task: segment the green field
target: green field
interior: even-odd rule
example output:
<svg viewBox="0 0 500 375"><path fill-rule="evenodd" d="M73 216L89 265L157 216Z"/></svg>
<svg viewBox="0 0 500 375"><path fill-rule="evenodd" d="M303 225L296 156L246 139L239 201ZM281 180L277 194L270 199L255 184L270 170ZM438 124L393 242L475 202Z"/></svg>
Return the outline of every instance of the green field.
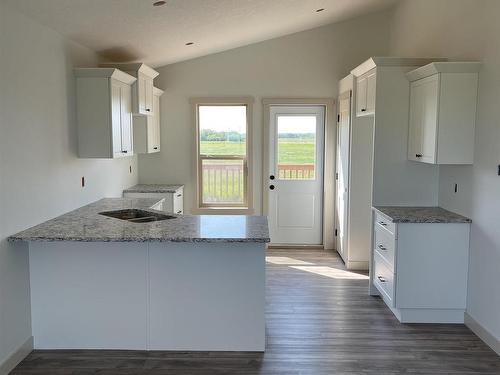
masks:
<svg viewBox="0 0 500 375"><path fill-rule="evenodd" d="M203 202L234 203L243 202L243 170L241 161L230 161L204 160L203 185ZM278 140L278 164L296 165L314 164L315 158L315 143L313 139L294 139L287 138ZM220 156L229 155L245 155L245 143L230 141L200 141L200 153L203 155Z"/></svg>
<svg viewBox="0 0 500 375"><path fill-rule="evenodd" d="M279 139L278 146L278 162L281 164L310 164L314 163L315 155L315 144L313 139ZM200 153L206 155L245 155L245 144L243 143L227 141L200 141Z"/></svg>

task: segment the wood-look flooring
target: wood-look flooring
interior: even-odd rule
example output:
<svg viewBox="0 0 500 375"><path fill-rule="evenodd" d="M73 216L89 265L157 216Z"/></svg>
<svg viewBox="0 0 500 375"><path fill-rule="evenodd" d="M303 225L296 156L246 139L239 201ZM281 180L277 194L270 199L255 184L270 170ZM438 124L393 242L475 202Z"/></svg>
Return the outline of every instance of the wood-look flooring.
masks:
<svg viewBox="0 0 500 375"><path fill-rule="evenodd" d="M321 250L268 250L269 261L267 265L267 349L265 353L190 352L100 351L92 350L34 351L13 371L13 375L44 374L58 375L123 374L153 375L166 374L190 375L209 374L232 374L236 375L267 374L293 375L308 374L500 374L500 358L464 325L400 324L379 298L367 295L367 279L361 274L347 272L337 254Z"/></svg>

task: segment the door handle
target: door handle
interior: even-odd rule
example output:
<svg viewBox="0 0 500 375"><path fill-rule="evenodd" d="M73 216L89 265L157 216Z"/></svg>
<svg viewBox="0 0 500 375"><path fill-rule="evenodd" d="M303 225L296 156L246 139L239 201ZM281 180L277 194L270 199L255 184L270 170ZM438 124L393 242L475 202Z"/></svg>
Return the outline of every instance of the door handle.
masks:
<svg viewBox="0 0 500 375"><path fill-rule="evenodd" d="M424 155L420 154L417 154L415 156L418 158L420 158Z"/></svg>
<svg viewBox="0 0 500 375"><path fill-rule="evenodd" d="M275 186L274 185L270 185L269 188L270 190L274 190L275 188Z"/></svg>

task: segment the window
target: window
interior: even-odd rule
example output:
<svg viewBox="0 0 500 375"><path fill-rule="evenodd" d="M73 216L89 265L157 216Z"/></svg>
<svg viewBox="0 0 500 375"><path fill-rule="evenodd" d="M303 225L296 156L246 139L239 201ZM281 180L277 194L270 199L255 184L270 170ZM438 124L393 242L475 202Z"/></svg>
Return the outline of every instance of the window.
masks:
<svg viewBox="0 0 500 375"><path fill-rule="evenodd" d="M294 115L278 115L277 120L277 146L276 144L278 180L315 180L316 159L316 116Z"/></svg>
<svg viewBox="0 0 500 375"><path fill-rule="evenodd" d="M249 116L251 109L251 104L246 102L238 102L217 101L214 103L196 102L197 135L197 144L198 156L197 161L198 183L198 200L200 208L249 208L249 170L248 159L250 138L248 130Z"/></svg>

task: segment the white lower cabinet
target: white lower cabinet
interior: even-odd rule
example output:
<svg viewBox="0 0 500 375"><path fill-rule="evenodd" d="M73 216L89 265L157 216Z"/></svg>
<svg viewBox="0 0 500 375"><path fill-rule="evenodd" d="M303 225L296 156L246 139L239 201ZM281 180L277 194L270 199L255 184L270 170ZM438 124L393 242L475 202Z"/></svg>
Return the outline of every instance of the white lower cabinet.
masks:
<svg viewBox="0 0 500 375"><path fill-rule="evenodd" d="M371 283L400 322L407 323L463 323L466 304L470 223L393 223L391 219L374 210L372 264L370 277Z"/></svg>
<svg viewBox="0 0 500 375"><path fill-rule="evenodd" d="M169 213L180 214L184 214L183 207L183 187L180 187L174 191L170 192L163 192L159 193L153 192L124 192L123 196L126 198L164 198L162 206L162 210Z"/></svg>

